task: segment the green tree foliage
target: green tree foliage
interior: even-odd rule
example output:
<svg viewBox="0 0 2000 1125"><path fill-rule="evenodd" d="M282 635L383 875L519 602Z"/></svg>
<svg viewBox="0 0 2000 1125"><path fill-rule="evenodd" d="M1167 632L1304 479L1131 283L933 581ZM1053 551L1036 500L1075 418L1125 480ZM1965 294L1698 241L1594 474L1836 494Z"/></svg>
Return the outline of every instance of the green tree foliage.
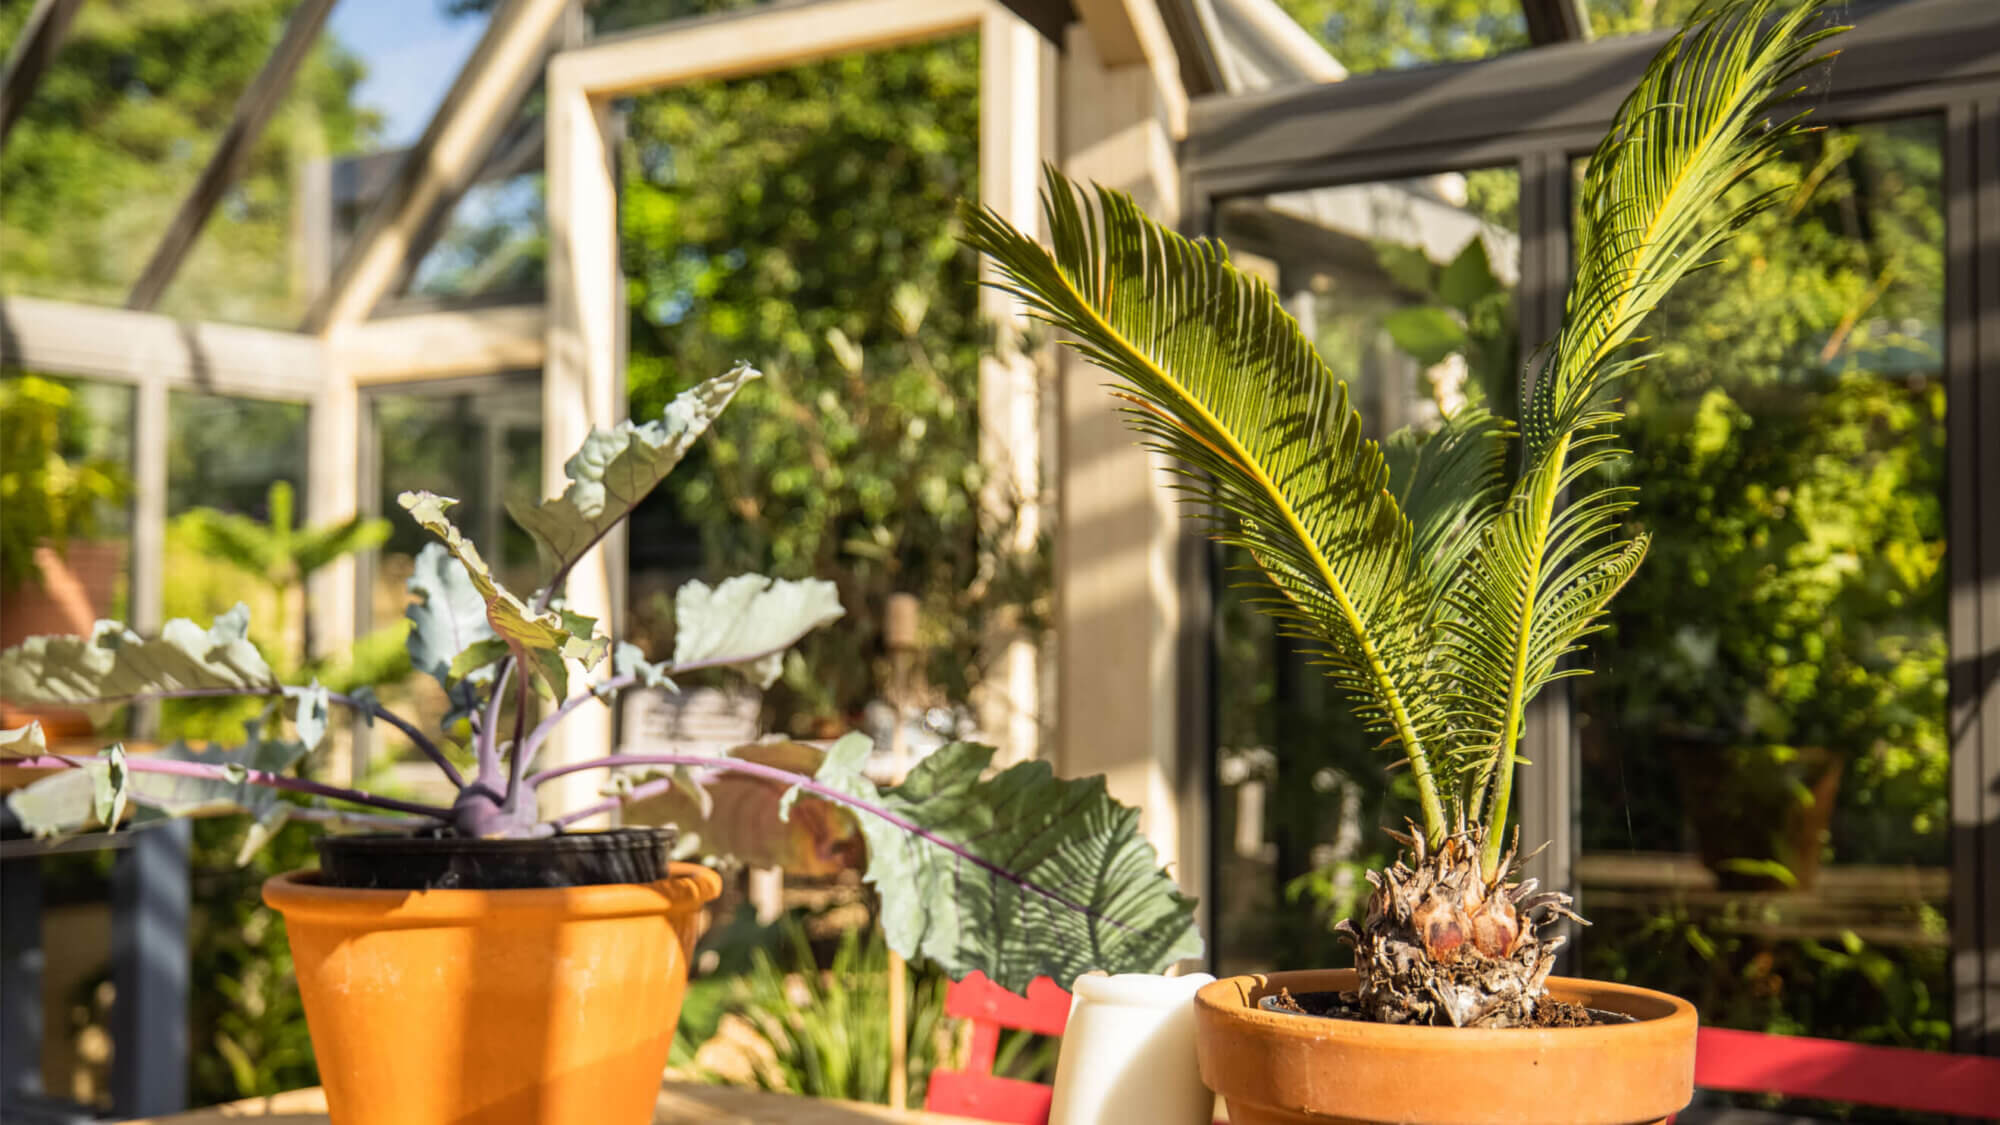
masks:
<svg viewBox="0 0 2000 1125"><path fill-rule="evenodd" d="M8 376L0 387L0 508L6 515L0 522L0 591L12 591L40 578L33 551L45 543L60 551L73 539L95 535L109 506L124 502L131 485L123 466L109 456L88 454L84 447L89 421L74 404L74 391L63 382L31 375Z"/></svg>
<svg viewBox="0 0 2000 1125"><path fill-rule="evenodd" d="M264 63L292 5L285 0L242 0L220 4L104 0L83 6L0 156L0 290L120 305L185 194L209 158L241 94ZM323 39L302 69L286 102L222 205L230 221L210 224L200 248L169 291L168 311L283 322L299 302L292 266L292 179L300 158L351 152L371 138L379 122L349 101L363 68L333 42ZM19 20L30 5L11 5L7 20Z"/></svg>
<svg viewBox="0 0 2000 1125"><path fill-rule="evenodd" d="M1597 710L1618 717L1624 737L1693 738L1718 745L1823 748L1847 760L1835 854L1859 862L1946 862L1944 555L1943 233L1941 147L1935 122L1918 121L1812 133L1744 191L1798 185L1740 235L1749 252L1694 277L1665 310L1659 357L1624 405L1635 456L1627 472L1647 487L1630 519L1654 531L1659 570L1618 605L1602 660L1608 674L1591 687ZM1689 604L1688 589L1714 592Z"/></svg>
<svg viewBox="0 0 2000 1125"><path fill-rule="evenodd" d="M622 249L631 313L629 385L635 415L648 415L676 391L740 358L757 362L767 378L747 388L697 453L707 464L668 483L674 516L698 529L707 570L754 566L780 576L829 575L855 614L849 628L811 637L781 684L778 720L802 732L852 712L877 693L880 605L891 592L912 592L924 600L929 683L961 701L978 675L979 633L992 606L1029 601L1037 587L1037 562L997 567L979 532L977 366L985 341L976 319L975 261L955 243L954 200L977 195L977 43L960 38L646 94L633 105L622 161Z"/></svg>
<svg viewBox="0 0 2000 1125"><path fill-rule="evenodd" d="M1312 34L1352 74L1433 63L1476 59L1526 47L1529 42L1519 0L1279 0L1279 5Z"/></svg>

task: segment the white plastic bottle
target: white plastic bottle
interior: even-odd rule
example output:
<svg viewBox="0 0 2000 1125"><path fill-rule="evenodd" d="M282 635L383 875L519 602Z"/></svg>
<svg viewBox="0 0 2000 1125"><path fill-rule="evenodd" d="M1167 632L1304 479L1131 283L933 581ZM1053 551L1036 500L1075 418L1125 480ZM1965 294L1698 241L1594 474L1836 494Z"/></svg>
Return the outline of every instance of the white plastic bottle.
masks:
<svg viewBox="0 0 2000 1125"><path fill-rule="evenodd" d="M1215 1097L1201 1082L1196 1055L1193 997L1198 988L1216 979L1204 972L1182 976L1090 974L1075 980L1071 1013L1062 1037L1049 1125L1210 1125Z"/></svg>

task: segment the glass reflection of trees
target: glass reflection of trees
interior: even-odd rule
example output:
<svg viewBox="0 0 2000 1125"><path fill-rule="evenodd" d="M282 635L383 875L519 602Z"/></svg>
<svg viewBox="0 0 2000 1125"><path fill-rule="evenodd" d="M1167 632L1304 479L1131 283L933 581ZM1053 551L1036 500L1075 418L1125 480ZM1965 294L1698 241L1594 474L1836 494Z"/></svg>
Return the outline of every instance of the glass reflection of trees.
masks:
<svg viewBox="0 0 2000 1125"><path fill-rule="evenodd" d="M1948 843L1945 606L1942 163L1938 122L1911 120L1821 131L1743 190L1783 189L1779 202L1738 237L1727 260L1685 282L1649 326L1660 354L1625 392L1630 477L1644 486L1631 519L1655 535L1648 564L1612 608L1612 627L1593 651L1598 674L1578 682L1585 849L1695 854L1699 867L1653 866L1647 889L1608 886L1584 904L1599 924L1583 945L1587 971L1646 979L1696 998L1717 1023L1934 1046L1948 1042L1945 895Z"/></svg>

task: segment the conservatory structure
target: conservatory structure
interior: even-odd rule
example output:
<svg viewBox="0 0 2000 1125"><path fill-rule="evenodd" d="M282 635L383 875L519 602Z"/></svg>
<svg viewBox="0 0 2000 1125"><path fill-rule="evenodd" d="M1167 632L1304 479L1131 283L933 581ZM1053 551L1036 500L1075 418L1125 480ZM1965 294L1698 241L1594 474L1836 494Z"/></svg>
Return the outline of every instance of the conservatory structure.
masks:
<svg viewBox="0 0 2000 1125"><path fill-rule="evenodd" d="M1327 919L1350 912L1408 798L1302 653L1254 613L1091 371L1052 342L955 242L962 197L1034 230L1044 165L1124 191L1187 233L1215 238L1281 294L1378 435L1435 424L1469 398L1508 404L1562 317L1578 174L1645 62L1692 4L1664 0L294 0L12 0L0 6L0 346L8 463L0 637L211 615L248 601L274 662L438 709L396 662L405 583L420 536L394 500L407 487L459 497L461 524L528 588L537 562L506 505L562 490L565 460L591 429L658 412L673 393L743 358L767 376L654 502L570 577L568 601L644 647L658 643L678 584L748 569L836 580L850 616L759 695L729 683L577 714L552 752L565 761L664 743L726 745L766 728L817 740L859 727L912 752L967 734L1071 776L1103 773L1201 909L1215 971L1340 962ZM1550 843L1530 868L1597 923L1571 941L1572 970L1680 991L1722 1025L2000 1055L2000 9L1989 0L1852 0L1841 55L1805 78L1818 130L1782 158L1795 187L1657 314L1658 356L1622 403L1654 556L1593 646L1593 674L1544 695L1524 735L1523 838ZM4 1097L30 1094L138 1114L221 1100L186 1060L216 1051L200 995L203 925L163 962L156 943L202 919L203 827L182 824L99 845L122 848L109 876L89 876L12 831L5 844ZM274 536L360 517L388 522L334 557L217 558L194 528L200 512L238 516ZM394 779L405 748L383 728L343 731L321 770ZM70 1034L92 971L116 980L106 1055ZM163 709L127 718L132 743L201 736L216 717ZM52 950L82 933L99 957L63 979ZM582 780L549 798L573 808L596 796Z"/></svg>

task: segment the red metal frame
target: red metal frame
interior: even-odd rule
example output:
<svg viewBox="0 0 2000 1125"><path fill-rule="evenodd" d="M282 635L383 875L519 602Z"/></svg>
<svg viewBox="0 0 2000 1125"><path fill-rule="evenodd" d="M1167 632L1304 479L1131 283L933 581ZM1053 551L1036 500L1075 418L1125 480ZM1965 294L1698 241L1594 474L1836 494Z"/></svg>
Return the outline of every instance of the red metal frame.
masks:
<svg viewBox="0 0 2000 1125"><path fill-rule="evenodd" d="M2000 1058L1947 1054L1903 1048L1872 1046L1833 1040L1766 1034L1717 1028L1703 1028L1698 1032L1695 1083L1699 1088L1825 1099L1959 1116L2000 1118Z"/></svg>
<svg viewBox="0 0 2000 1125"><path fill-rule="evenodd" d="M926 1110L1010 1125L1047 1125L1053 1090L1047 1085L992 1075L1000 1032L1004 1027L1053 1036L1061 1036L1070 1012L1071 994L1046 976L1032 981L1024 996L1016 995L991 982L983 974L975 973L947 987L945 1015L972 1021L971 1046L964 1070L936 1070L931 1073L925 1103Z"/></svg>
<svg viewBox="0 0 2000 1125"><path fill-rule="evenodd" d="M1699 1088L1833 1100L1958 1116L2000 1119L2000 1059L1716 1028L1701 1028L1698 1033L1694 1084ZM947 988L945 1014L973 1022L972 1043L965 1071L933 1071L925 1106L929 1110L1009 1125L1047 1125L1053 1088L992 1075L1000 1030L1015 1027L1046 1035L1061 1035L1070 1012L1071 995L1046 977L1035 980L1023 998L1001 988L977 973Z"/></svg>

